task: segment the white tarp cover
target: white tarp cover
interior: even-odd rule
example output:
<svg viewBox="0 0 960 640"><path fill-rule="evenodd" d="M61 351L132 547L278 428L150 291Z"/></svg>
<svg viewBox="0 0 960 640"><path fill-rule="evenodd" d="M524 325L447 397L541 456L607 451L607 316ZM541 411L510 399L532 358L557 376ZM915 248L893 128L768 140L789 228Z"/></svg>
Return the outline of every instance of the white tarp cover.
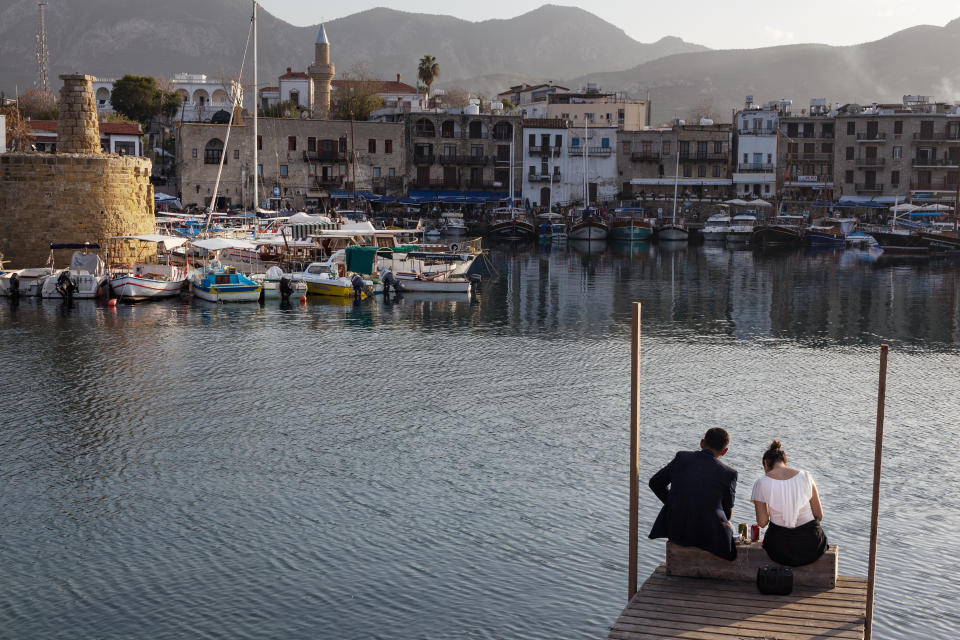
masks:
<svg viewBox="0 0 960 640"><path fill-rule="evenodd" d="M741 199L731 199L723 202L727 204L738 206L745 206L749 203Z"/></svg>
<svg viewBox="0 0 960 640"><path fill-rule="evenodd" d="M69 267L71 271L85 271L97 277L105 275L105 266L103 261L99 255L91 253L84 254L83 252L78 251L73 254Z"/></svg>
<svg viewBox="0 0 960 640"><path fill-rule="evenodd" d="M266 272L266 278L270 280L279 280L283 277L283 273L282 269L278 266L271 266Z"/></svg>
<svg viewBox="0 0 960 640"><path fill-rule="evenodd" d="M144 235L126 236L119 236L120 239L134 239L146 242L153 242L162 245L164 249L169 250L179 247L186 243L188 239L176 236L171 236L159 234L142 234Z"/></svg>
<svg viewBox="0 0 960 640"><path fill-rule="evenodd" d="M768 202L760 198L749 201L747 204L751 206L764 207L768 207L773 206Z"/></svg>
<svg viewBox="0 0 960 640"><path fill-rule="evenodd" d="M230 238L209 238L206 239L191 241L194 246L210 251L217 251L225 249L256 249L257 245L251 242L243 240Z"/></svg>
<svg viewBox="0 0 960 640"><path fill-rule="evenodd" d="M288 217L288 222L292 224L295 223L332 223L331 219L327 216L323 215L313 215L301 212L298 212Z"/></svg>

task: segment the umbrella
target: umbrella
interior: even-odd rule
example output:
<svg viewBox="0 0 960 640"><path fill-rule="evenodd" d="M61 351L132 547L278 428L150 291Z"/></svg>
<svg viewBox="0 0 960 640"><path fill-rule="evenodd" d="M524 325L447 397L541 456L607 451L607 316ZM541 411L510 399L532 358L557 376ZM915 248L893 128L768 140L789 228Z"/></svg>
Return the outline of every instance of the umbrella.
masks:
<svg viewBox="0 0 960 640"><path fill-rule="evenodd" d="M768 207L772 206L771 203L759 198L747 202L747 204L752 206L763 207Z"/></svg>
<svg viewBox="0 0 960 640"><path fill-rule="evenodd" d="M732 199L724 202L725 204L729 204L739 206L745 206L749 203L741 199Z"/></svg>

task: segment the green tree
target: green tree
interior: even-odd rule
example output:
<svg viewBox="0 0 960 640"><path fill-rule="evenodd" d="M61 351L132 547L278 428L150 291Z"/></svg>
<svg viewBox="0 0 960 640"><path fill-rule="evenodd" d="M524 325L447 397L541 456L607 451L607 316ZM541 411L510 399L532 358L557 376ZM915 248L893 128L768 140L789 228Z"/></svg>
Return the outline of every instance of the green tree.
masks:
<svg viewBox="0 0 960 640"><path fill-rule="evenodd" d="M355 74L346 72L341 75L341 81L331 97L330 119L341 120L368 120L371 112L383 106L383 99L379 94L382 83L377 80L371 80L361 73Z"/></svg>
<svg viewBox="0 0 960 640"><path fill-rule="evenodd" d="M126 75L114 82L111 94L111 102L115 111L135 121L139 122L147 129L154 117L161 114L173 116L180 105L180 98L176 93L163 91L159 86L155 77Z"/></svg>
<svg viewBox="0 0 960 640"><path fill-rule="evenodd" d="M439 73L439 66L434 56L428 54L423 56L419 62L418 71L418 78L426 88L425 97L429 102L429 90Z"/></svg>

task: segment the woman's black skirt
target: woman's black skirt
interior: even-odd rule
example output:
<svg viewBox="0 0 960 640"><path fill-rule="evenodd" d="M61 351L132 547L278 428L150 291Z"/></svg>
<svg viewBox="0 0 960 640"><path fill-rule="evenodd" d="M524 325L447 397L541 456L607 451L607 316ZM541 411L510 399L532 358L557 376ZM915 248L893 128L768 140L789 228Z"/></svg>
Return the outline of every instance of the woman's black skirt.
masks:
<svg viewBox="0 0 960 640"><path fill-rule="evenodd" d="M817 519L794 528L783 527L770 522L763 543L763 547L771 559L778 564L789 566L801 566L813 563L823 555L827 548L827 539Z"/></svg>

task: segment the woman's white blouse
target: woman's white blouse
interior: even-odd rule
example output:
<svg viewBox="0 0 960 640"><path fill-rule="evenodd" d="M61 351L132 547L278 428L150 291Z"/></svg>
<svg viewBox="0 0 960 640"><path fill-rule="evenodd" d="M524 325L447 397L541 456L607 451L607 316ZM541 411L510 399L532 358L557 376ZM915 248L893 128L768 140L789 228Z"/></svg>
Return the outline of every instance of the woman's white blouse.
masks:
<svg viewBox="0 0 960 640"><path fill-rule="evenodd" d="M762 502L768 505L771 522L780 526L792 528L802 525L814 519L810 504L814 483L809 473L802 470L792 478L785 480L774 479L765 475L760 477L754 484L751 500L757 502Z"/></svg>

